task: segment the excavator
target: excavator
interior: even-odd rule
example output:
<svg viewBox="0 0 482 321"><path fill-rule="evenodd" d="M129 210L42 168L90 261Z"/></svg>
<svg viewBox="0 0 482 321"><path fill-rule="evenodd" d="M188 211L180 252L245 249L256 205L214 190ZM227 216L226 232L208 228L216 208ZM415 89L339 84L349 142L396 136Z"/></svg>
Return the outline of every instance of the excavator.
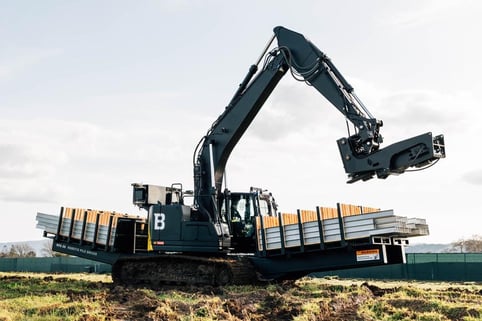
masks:
<svg viewBox="0 0 482 321"><path fill-rule="evenodd" d="M348 136L337 140L340 155L350 183L401 174L410 169L426 169L445 156L444 135L434 136L429 132L380 148L383 140L380 130L384 122L374 118L356 95L353 89L328 57L300 33L278 26L257 60L250 68L228 104L196 146L193 157L194 190L185 190L180 182L165 186L136 183L132 184L134 204L148 213L145 217L106 211L62 207L59 216L37 213L38 227L44 229L44 236L53 239L53 250L111 264L113 280L118 283L157 286L168 283L221 285L251 283L255 280L276 280L297 278L315 271L333 270L387 264L405 263L404 249L410 237L428 234L428 227L423 219L410 218L394 215L393 210L384 210L339 204L334 208L318 207L314 210L298 210L296 214L281 213L272 194L263 188L253 187L247 192L232 192L224 186L225 168L231 153L283 76L289 72L296 79L314 88L341 112L349 125Z"/></svg>

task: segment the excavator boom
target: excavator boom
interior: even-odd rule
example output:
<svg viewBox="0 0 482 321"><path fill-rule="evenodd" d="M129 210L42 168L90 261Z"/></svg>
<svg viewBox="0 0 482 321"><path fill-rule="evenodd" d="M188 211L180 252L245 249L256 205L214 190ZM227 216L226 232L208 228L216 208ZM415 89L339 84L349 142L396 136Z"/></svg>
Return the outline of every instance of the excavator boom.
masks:
<svg viewBox="0 0 482 321"><path fill-rule="evenodd" d="M353 133L346 137L338 140L339 149L345 170L349 178L348 182L364 181L374 177L385 178L393 174L400 174L412 167L420 169L432 164L445 156L444 137L440 135L433 137L431 133L416 136L380 149L383 138L380 132L383 122L374 118L354 92L353 88L325 54L301 34L280 26L274 28L274 36L270 39L261 56L252 66L225 110L213 124L196 149L194 159L194 198L196 206L207 216L216 221L220 219L218 214L223 191L222 184L226 163L233 149L278 83L288 71L298 80L310 85L323 95L353 126ZM279 43L274 49L268 51L274 39ZM264 56L264 62L259 71L257 66L262 60Z"/></svg>

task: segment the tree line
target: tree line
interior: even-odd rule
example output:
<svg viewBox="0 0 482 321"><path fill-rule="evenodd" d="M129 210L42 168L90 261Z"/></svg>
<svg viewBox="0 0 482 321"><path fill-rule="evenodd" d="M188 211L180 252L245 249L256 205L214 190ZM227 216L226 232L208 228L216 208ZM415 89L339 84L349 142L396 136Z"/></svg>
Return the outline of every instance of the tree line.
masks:
<svg viewBox="0 0 482 321"><path fill-rule="evenodd" d="M453 252L464 253L481 253L482 251L482 236L480 235L473 235L472 237L468 238L462 238L456 241L452 242L448 252L455 253Z"/></svg>
<svg viewBox="0 0 482 321"><path fill-rule="evenodd" d="M25 243L15 243L7 245L8 244L4 245L0 250L0 258L21 258L36 257L39 255L34 248L28 243L24 242ZM52 240L48 240L43 243L43 245L40 250L40 256L45 257L51 257L59 256L63 255L52 250Z"/></svg>
<svg viewBox="0 0 482 321"><path fill-rule="evenodd" d="M10 258L15 257L36 257L37 255L35 251L29 244L25 243L15 243L17 244L5 245L4 245L0 253L0 257Z"/></svg>

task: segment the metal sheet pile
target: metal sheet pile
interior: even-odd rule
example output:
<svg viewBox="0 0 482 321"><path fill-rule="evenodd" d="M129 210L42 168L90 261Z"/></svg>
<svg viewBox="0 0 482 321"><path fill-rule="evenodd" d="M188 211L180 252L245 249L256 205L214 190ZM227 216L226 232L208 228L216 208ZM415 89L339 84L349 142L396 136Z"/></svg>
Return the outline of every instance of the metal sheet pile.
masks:
<svg viewBox="0 0 482 321"><path fill-rule="evenodd" d="M318 207L316 211L308 210L299 210L297 214L282 213L277 217L269 217L257 218L258 247L261 251L265 242L265 250L275 250L286 248L298 247L302 245L314 245L318 244L371 238L377 236L395 238L404 238L429 235L427 222L423 219L395 215L393 210L382 210L374 208L357 206L345 204L338 204L337 208Z"/></svg>
<svg viewBox="0 0 482 321"><path fill-rule="evenodd" d="M90 243L95 244L112 246L113 244L118 219L124 217L132 217L132 215L118 213L114 212L75 208L62 208L60 217L56 215L47 214L38 212L36 217L37 223L36 227L43 230L47 234L55 235Z"/></svg>

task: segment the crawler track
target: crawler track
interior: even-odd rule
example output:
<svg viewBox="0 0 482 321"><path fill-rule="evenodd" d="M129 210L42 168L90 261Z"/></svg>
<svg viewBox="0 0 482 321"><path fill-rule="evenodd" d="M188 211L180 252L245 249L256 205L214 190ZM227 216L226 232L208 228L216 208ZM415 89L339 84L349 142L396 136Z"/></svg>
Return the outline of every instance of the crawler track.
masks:
<svg viewBox="0 0 482 321"><path fill-rule="evenodd" d="M126 285L145 286L156 288L165 285L209 285L216 286L232 284L240 285L243 284L251 284L257 280L255 271L249 260L245 257L230 257L226 258L214 257L198 257L186 255L173 255L166 254L154 257L130 258L118 260L112 267L112 278L115 283Z"/></svg>

